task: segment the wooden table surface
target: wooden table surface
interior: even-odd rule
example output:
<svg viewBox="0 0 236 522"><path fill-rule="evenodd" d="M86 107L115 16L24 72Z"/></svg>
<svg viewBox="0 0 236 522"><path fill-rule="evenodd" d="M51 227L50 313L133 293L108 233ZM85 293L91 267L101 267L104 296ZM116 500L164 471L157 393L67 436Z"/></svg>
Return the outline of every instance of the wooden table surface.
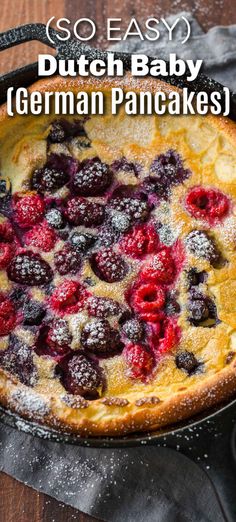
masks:
<svg viewBox="0 0 236 522"><path fill-rule="evenodd" d="M188 10L196 16L205 30L207 30L215 25L226 25L236 23L236 16L235 3L231 0L158 0L135 0L121 0L117 2L109 0L1 0L0 32L20 24L32 22L46 22L52 15L57 18L66 17L73 22L80 18L85 17L93 19L96 23L98 30L92 44L106 48L105 33L106 19L110 17L121 18L123 27L127 29L127 21L132 17L136 17L140 24L147 18L153 16L157 18L164 17L171 13L176 13L182 10ZM40 494L2 473L0 473L0 522L95 522L94 518L85 515L45 495ZM0 73L7 72L22 65L36 60L37 52L44 52L46 46L36 43L28 43L20 47L5 51L1 56Z"/></svg>

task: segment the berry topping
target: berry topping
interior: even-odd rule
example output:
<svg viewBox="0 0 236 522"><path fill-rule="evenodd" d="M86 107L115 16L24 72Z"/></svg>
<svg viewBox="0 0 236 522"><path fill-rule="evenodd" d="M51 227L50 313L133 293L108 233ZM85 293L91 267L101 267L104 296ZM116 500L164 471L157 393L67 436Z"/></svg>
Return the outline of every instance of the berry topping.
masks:
<svg viewBox="0 0 236 522"><path fill-rule="evenodd" d="M164 248L150 259L151 260L146 263L140 273L141 280L148 281L156 283L162 283L167 284L172 283L175 275L175 266L174 261L168 248Z"/></svg>
<svg viewBox="0 0 236 522"><path fill-rule="evenodd" d="M115 210L126 214L129 218L132 223L139 221L144 221L147 219L150 209L147 201L143 201L143 200L136 197L118 197L110 200L110 207Z"/></svg>
<svg viewBox="0 0 236 522"><path fill-rule="evenodd" d="M130 370L130 374L133 378L137 378L145 381L148 376L151 372L153 368L154 364L154 359L151 353L146 349L142 346L138 344L128 344L123 352L126 361L128 365Z"/></svg>
<svg viewBox="0 0 236 522"><path fill-rule="evenodd" d="M45 217L47 221L50 226L56 229L61 229L65 226L65 222L64 218L62 214L59 209L53 208L52 208L46 213Z"/></svg>
<svg viewBox="0 0 236 522"><path fill-rule="evenodd" d="M159 321L163 316L163 312L159 312L163 309L165 302L165 292L163 288L159 285L152 283L142 284L133 290L130 303L135 312L137 312L144 321L153 322Z"/></svg>
<svg viewBox="0 0 236 522"><path fill-rule="evenodd" d="M87 297L87 293L85 290L78 282L70 280L64 280L54 291L52 295L50 300L52 308L57 312L62 315L67 314L72 314L76 313L82 309L85 303Z"/></svg>
<svg viewBox="0 0 236 522"><path fill-rule="evenodd" d="M207 304L204 299L197 299L189 302L188 307L189 313L189 317L190 321L195 322L200 322L206 320L209 316L209 311L207 305Z"/></svg>
<svg viewBox="0 0 236 522"><path fill-rule="evenodd" d="M42 251L47 252L52 250L56 242L57 238L55 233L53 229L48 225L46 221L41 224L35 226L25 234L24 239L25 244L29 246L37 248Z"/></svg>
<svg viewBox="0 0 236 522"><path fill-rule="evenodd" d="M12 227L9 221L5 221L2 223L0 223L0 242L9 242L13 241L14 237L14 235Z"/></svg>
<svg viewBox="0 0 236 522"><path fill-rule="evenodd" d="M105 226L100 229L98 236L99 246L106 247L108 247L112 245L119 240L119 235L116 230L112 229L113 228L108 228L107 223Z"/></svg>
<svg viewBox="0 0 236 522"><path fill-rule="evenodd" d="M134 176L138 176L142 168L140 164L132 162L130 162L124 157L119 158L121 159L116 160L112 163L111 167L114 172L124 171L125 172L132 172L136 175Z"/></svg>
<svg viewBox="0 0 236 522"><path fill-rule="evenodd" d="M128 215L123 212L115 211L114 210L111 214L110 219L110 223L112 227L115 231L119 233L123 233L127 231L130 227L130 219Z"/></svg>
<svg viewBox="0 0 236 522"><path fill-rule="evenodd" d="M91 359L83 354L76 354L66 358L62 363L60 367L61 369L61 376L62 384L69 393L82 396L89 399L95 399L99 396L98 389L102 384L102 372L98 365Z"/></svg>
<svg viewBox="0 0 236 522"><path fill-rule="evenodd" d="M88 312L90 316L102 318L117 315L122 311L118 302L112 299L94 296L92 296L88 298Z"/></svg>
<svg viewBox="0 0 236 522"><path fill-rule="evenodd" d="M12 258L14 254L14 245L12 244L1 242L0 243L0 270L1 270L7 267Z"/></svg>
<svg viewBox="0 0 236 522"><path fill-rule="evenodd" d="M84 349L98 354L105 354L109 355L111 353L118 352L123 348L118 331L111 327L109 322L105 319L106 320L95 320L92 322L86 324L82 330L81 335L81 344Z"/></svg>
<svg viewBox="0 0 236 522"><path fill-rule="evenodd" d="M186 208L189 213L195 218L200 219L204 219L210 222L217 220L224 217L228 213L229 207L229 200L223 193L218 190L214 189L208 189L201 187L194 187L189 193L186 198Z"/></svg>
<svg viewBox="0 0 236 522"><path fill-rule="evenodd" d="M177 368L183 370L190 375L194 374L199 368L202 365L198 361L193 353L188 351L184 351L177 354L175 360Z"/></svg>
<svg viewBox="0 0 236 522"><path fill-rule="evenodd" d="M214 266L218 261L220 256L217 248L214 242L205 231L199 230L192 230L187 236L185 241L188 251L193 255L198 258L202 258L210 262Z"/></svg>
<svg viewBox="0 0 236 522"><path fill-rule="evenodd" d="M194 287L192 286L197 286L202 283L204 283L207 277L207 273L204 271L200 271L200 272L194 267L193 267L188 271L187 275L187 279L189 288Z"/></svg>
<svg viewBox="0 0 236 522"><path fill-rule="evenodd" d="M47 284L51 281L53 277L53 273L49 265L46 261L41 258L41 256L30 251L26 251L28 252L21 253L15 256L11 262L7 270L8 275L9 279L19 284L29 285L30 286Z"/></svg>
<svg viewBox="0 0 236 522"><path fill-rule="evenodd" d="M73 192L81 196L98 196L104 193L111 183L113 175L107 164L101 162L97 156L96 158L84 160L79 166L78 170L75 175L72 184Z"/></svg>
<svg viewBox="0 0 236 522"><path fill-rule="evenodd" d="M13 302L9 299L4 296L4 294L0 293L0 336L8 335L12 331L16 324L16 319L15 308Z"/></svg>
<svg viewBox="0 0 236 522"><path fill-rule="evenodd" d="M36 383L37 377L37 371L34 365L33 358L33 350L27 345L17 338L15 337L11 339L11 343L7 350L0 353L0 365L6 370L17 377L22 383L28 386L32 386Z"/></svg>
<svg viewBox="0 0 236 522"><path fill-rule="evenodd" d="M161 326L160 338L158 347L157 349L158 355L162 355L168 352L174 348L178 344L180 337L180 330L175 321L176 320L165 319Z"/></svg>
<svg viewBox="0 0 236 522"><path fill-rule="evenodd" d="M87 199L77 197L72 199L68 200L65 212L66 216L70 222L74 225L78 226L79 225L83 225L89 227L95 227L100 225L104 220L104 209L103 205L86 200Z"/></svg>
<svg viewBox="0 0 236 522"><path fill-rule="evenodd" d="M28 301L28 300L24 303L23 308L23 324L28 326L39 325L42 321L45 315L46 311L43 305L36 301Z"/></svg>
<svg viewBox="0 0 236 522"><path fill-rule="evenodd" d="M144 336L145 331L144 324L138 320L136 319L131 319L124 323L122 330L127 339L134 342L138 342L142 340Z"/></svg>
<svg viewBox="0 0 236 522"><path fill-rule="evenodd" d="M54 263L57 271L62 275L68 274L69 273L76 274L79 270L81 265L81 261L79 253L69 245L65 244L62 249L56 252L54 256Z"/></svg>
<svg viewBox="0 0 236 522"><path fill-rule="evenodd" d="M72 336L69 330L68 324L66 320L62 319L55 319L49 329L46 339L46 342L56 353L61 354L66 353L70 347L72 340Z"/></svg>
<svg viewBox="0 0 236 522"><path fill-rule="evenodd" d="M43 168L39 169L34 172L32 179L32 188L38 191L43 193L48 192L53 192L59 189L65 185L69 181L69 177L67 173L62 170L59 170L46 166Z"/></svg>
<svg viewBox="0 0 236 522"><path fill-rule="evenodd" d="M54 121L51 126L51 128L48 137L48 141L50 141L52 143L62 143L66 138L66 133L64 128L61 122L59 121Z"/></svg>
<svg viewBox="0 0 236 522"><path fill-rule="evenodd" d="M97 237L88 233L76 232L70 237L70 241L73 248L77 251L81 253L85 253L86 252L92 247L93 247L97 239Z"/></svg>
<svg viewBox="0 0 236 522"><path fill-rule="evenodd" d="M21 228L27 228L31 227L36 224L41 220L44 213L44 201L39 195L35 194L31 194L29 195L21 196L15 195L13 204L14 216L17 223Z"/></svg>
<svg viewBox="0 0 236 522"><path fill-rule="evenodd" d="M122 257L109 248L105 248L100 251L92 256L91 263L92 268L95 274L101 279L109 283L117 282L122 280L128 272L128 267Z"/></svg>
<svg viewBox="0 0 236 522"><path fill-rule="evenodd" d="M151 176L144 181L144 187L150 192L154 192L160 197L167 198L170 194L171 187L180 184L190 176L190 171L184 168L183 163L179 155L176 151L170 149L164 154L159 155L153 162L150 167L150 172Z"/></svg>
<svg viewBox="0 0 236 522"><path fill-rule="evenodd" d="M157 251L159 243L159 240L156 231L152 225L137 225L133 230L125 235L121 242L120 246L122 251L131 256L140 258L147 254L151 254Z"/></svg>

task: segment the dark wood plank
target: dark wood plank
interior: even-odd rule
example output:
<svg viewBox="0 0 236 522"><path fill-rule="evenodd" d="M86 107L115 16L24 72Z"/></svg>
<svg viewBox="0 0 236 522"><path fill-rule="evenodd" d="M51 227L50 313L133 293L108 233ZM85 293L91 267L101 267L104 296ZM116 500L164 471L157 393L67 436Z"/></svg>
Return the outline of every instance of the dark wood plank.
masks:
<svg viewBox="0 0 236 522"><path fill-rule="evenodd" d="M136 17L141 24L147 17L154 16L159 19L162 15L164 17L171 13L176 13L184 9L192 12L198 19L205 31L216 25L224 25L236 23L236 14L235 5L232 0L216 0L212 2L205 0L160 0L156 3L156 0L125 0L118 2L111 0L20 0L1 0L0 32L20 24L32 22L45 22L52 16L60 17L65 16L74 22L81 17L91 18L96 22L98 30L96 37L92 43L107 48L106 35L106 18L111 17L122 18L121 26L126 30L128 20L132 17ZM0 472L0 522L95 522L95 519L79 512L45 495L36 492L4 474ZM4 52L1 56L0 69L0 74L35 60L38 52L42 52L46 48L35 42L26 44L22 48L17 47Z"/></svg>

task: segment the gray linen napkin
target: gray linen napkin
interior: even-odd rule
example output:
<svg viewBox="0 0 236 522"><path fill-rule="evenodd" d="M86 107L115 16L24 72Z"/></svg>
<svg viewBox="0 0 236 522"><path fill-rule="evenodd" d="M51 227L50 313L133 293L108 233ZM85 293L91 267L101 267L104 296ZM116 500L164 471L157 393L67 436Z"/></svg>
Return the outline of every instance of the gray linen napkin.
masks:
<svg viewBox="0 0 236 522"><path fill-rule="evenodd" d="M172 449L163 447L145 447L122 449L97 449L77 447L43 440L0 424L0 469L28 485L87 513L109 522L223 522L224 518L211 483L202 470L185 456ZM167 59L170 52L176 52L178 56L184 58L205 58L205 73L230 87L236 90L236 57L235 53L236 35L236 26L228 27L217 27L204 34L197 22L189 13L184 13L192 23L192 37L186 45L180 44L183 28L177 27L173 43L167 42L164 36L157 43L141 42L134 39L130 42L116 45L113 49L130 52L141 52ZM170 22L176 15L169 18Z"/></svg>

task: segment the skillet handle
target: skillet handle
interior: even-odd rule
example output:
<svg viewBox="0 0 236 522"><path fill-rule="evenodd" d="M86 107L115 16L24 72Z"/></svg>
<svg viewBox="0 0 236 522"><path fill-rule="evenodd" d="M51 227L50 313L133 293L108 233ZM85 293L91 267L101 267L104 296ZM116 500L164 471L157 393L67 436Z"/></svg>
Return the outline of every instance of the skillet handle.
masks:
<svg viewBox="0 0 236 522"><path fill-rule="evenodd" d="M180 451L193 460L206 472L213 485L217 497L223 514L227 522L236 522L236 423L236 404L233 404L217 415L210 418L194 428L189 428L183 435L184 442L181 444Z"/></svg>

